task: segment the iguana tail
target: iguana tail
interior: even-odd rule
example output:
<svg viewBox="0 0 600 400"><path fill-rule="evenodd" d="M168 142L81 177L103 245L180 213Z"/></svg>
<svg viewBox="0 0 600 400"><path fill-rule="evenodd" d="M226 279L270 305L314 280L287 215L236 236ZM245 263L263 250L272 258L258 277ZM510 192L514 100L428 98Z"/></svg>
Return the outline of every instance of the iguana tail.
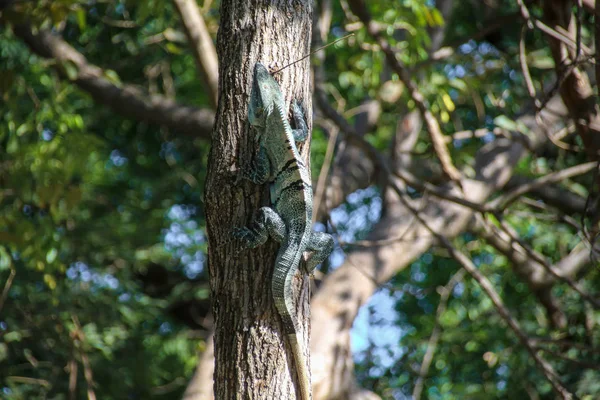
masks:
<svg viewBox="0 0 600 400"><path fill-rule="evenodd" d="M299 326L295 313L293 301L292 279L298 271L300 259L302 255L298 245L289 242L283 244L277 256L272 281L272 292L275 305L281 317L285 334L296 334Z"/></svg>
<svg viewBox="0 0 600 400"><path fill-rule="evenodd" d="M288 334L287 336L291 347L298 376L299 387L300 391L300 398L303 400L310 400L309 377L308 370L302 350L301 346L300 346L297 334Z"/></svg>
<svg viewBox="0 0 600 400"><path fill-rule="evenodd" d="M275 305L281 317L283 326L284 333L288 339L291 347L293 360L297 371L299 389L302 400L310 400L309 376L305 358L298 341L299 324L296 316L292 299L293 299L292 280L298 270L302 254L300 247L289 242L283 245L277 257L272 282L272 291Z"/></svg>

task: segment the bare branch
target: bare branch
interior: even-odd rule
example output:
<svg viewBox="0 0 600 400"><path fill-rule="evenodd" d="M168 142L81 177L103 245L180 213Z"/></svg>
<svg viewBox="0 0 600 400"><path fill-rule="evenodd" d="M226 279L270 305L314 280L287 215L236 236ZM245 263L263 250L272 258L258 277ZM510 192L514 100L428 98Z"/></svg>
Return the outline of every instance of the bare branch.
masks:
<svg viewBox="0 0 600 400"><path fill-rule="evenodd" d="M211 400L214 398L213 393L213 381L214 365L215 361L214 356L214 341L212 333L206 341L206 348L202 354L196 368L195 372L187 386L184 394L181 400Z"/></svg>
<svg viewBox="0 0 600 400"><path fill-rule="evenodd" d="M556 183L578 175L584 174L596 168L598 162L588 162L556 172L547 175L517 187L490 202L485 207L487 211L498 211L503 210L511 203L519 197L528 192L542 187L552 183Z"/></svg>
<svg viewBox="0 0 600 400"><path fill-rule="evenodd" d="M565 282L585 300L589 302L595 309L600 309L600 300L587 293L575 282L567 275L557 270L547 262L545 258L532 249L522 240L518 236L506 222L501 220L500 225L503 233L508 235L511 246L518 245L520 248L528 258L542 266L544 271L548 273L554 278ZM591 251L586 251L584 255L590 258L594 255L594 249ZM487 221L483 222L493 229L497 229L491 226ZM585 262L580 265L581 268L585 263ZM580 258L579 261L583 261Z"/></svg>
<svg viewBox="0 0 600 400"><path fill-rule="evenodd" d="M197 4L196 0L173 0L183 23L199 72L208 89L213 108L216 108L218 95L218 64L216 50L203 17Z"/></svg>
<svg viewBox="0 0 600 400"><path fill-rule="evenodd" d="M72 331L71 336L75 348L79 353L84 369L84 375L87 385L87 396L88 400L96 400L96 395L94 390L95 384L93 377L93 373L91 368L91 364L87 355L83 347L83 343L85 340L85 334L76 315L71 315L71 317L75 327L74 331Z"/></svg>
<svg viewBox="0 0 600 400"><path fill-rule="evenodd" d="M555 184L548 184L540 187L530 187L529 193L533 194L536 198L558 209L566 215L577 214L585 214L585 208L586 198L580 196L566 189L562 188ZM509 190L513 190L518 187L522 187L525 185L529 185L535 180L528 177L514 175L509 181L505 188ZM591 210L592 215L595 211Z"/></svg>
<svg viewBox="0 0 600 400"><path fill-rule="evenodd" d="M519 43L519 59L523 74L530 97L536 102L536 107L540 108L539 107L540 103L536 98L536 91L528 67L526 54L525 43L526 33L528 28L526 26L522 26L521 35Z"/></svg>
<svg viewBox="0 0 600 400"><path fill-rule="evenodd" d="M325 195L325 189L327 182L335 148L339 131L339 128L334 126L330 131L328 143L324 161L320 171L315 192L313 206L313 224L318 218L322 200Z"/></svg>
<svg viewBox="0 0 600 400"><path fill-rule="evenodd" d="M480 216L476 216L477 224L473 225L474 233L486 241L509 259L513 269L529 286L534 294L545 308L553 326L560 328L564 327L566 323L566 318L559 305L557 300L552 294L550 289L557 280L565 282L589 301L596 301L592 297L585 293L570 279L584 267L592 261L590 251L582 245L576 246L571 253L553 266L549 265L541 254L527 248L518 240L508 232L498 228Z"/></svg>
<svg viewBox="0 0 600 400"><path fill-rule="evenodd" d="M10 271L9 275L5 284L1 295L0 296L0 310L1 312L5 302L13 282L14 278L16 274L16 270L13 265L11 260L9 260L10 264Z"/></svg>
<svg viewBox="0 0 600 400"><path fill-rule="evenodd" d="M59 72L64 79L70 79L83 90L89 93L96 102L108 106L115 112L125 117L166 126L176 132L180 132L209 140L215 113L209 110L179 105L175 102L163 96L155 95L149 95L132 85L117 85L106 79L102 69L88 62L84 56L59 37L43 29L34 35L29 25L17 25L13 29L16 35L26 42L32 51L38 55L47 58L54 59ZM68 65L76 68L76 77L70 76L66 69Z"/></svg>

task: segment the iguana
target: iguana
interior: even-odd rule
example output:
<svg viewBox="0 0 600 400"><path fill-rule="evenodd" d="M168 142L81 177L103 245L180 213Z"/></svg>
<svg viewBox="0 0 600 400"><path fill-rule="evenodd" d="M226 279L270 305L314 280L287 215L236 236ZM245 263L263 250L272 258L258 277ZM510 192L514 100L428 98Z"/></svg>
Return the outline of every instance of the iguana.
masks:
<svg viewBox="0 0 600 400"><path fill-rule="evenodd" d="M292 286L292 280L298 271L304 251L312 252L306 264L306 272L311 273L315 267L326 259L333 249L333 240L331 235L312 231L313 196L309 169L302 159L295 143L305 141L308 135L308 129L301 106L297 101L292 101L292 112L296 129L292 129L288 121L284 98L281 92L279 85L262 64L256 63L254 68L251 94L248 110L248 118L251 125L255 128L259 149L254 167L245 171L242 176L259 185L272 180L271 193L272 207L261 207L251 227L237 228L234 232L234 237L243 240L245 248L254 248L265 243L269 236L281 244L275 263L271 287L276 308L281 317L284 333L289 340L298 376L298 383L301 400L310 400L310 394L307 362L299 345L299 321L295 314Z"/></svg>

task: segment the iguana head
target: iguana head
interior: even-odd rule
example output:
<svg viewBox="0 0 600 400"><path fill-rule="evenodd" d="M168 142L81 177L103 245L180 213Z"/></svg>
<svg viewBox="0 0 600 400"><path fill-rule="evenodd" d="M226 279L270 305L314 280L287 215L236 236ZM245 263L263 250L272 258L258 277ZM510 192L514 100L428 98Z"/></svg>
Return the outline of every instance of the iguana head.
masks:
<svg viewBox="0 0 600 400"><path fill-rule="evenodd" d="M275 105L279 104L281 106L283 103L283 97L279 85L270 74L265 66L260 63L256 63L254 69L252 89L248 112L248 118L251 125L265 127L267 116L271 114Z"/></svg>

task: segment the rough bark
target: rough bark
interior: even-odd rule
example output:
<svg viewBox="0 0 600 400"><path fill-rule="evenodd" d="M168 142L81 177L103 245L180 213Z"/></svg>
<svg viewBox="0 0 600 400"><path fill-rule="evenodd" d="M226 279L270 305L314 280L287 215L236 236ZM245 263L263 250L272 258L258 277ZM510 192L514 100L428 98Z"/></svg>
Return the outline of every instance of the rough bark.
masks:
<svg viewBox="0 0 600 400"><path fill-rule="evenodd" d="M256 250L241 252L237 242L230 242L232 227L248 225L254 213L268 199L266 187L259 187L247 182L233 184L239 168L247 168L255 149L254 135L247 122L247 110L253 67L257 60L268 66L276 62L282 66L301 57L309 50L312 15L312 2L308 0L290 2L270 1L227 0L222 2L220 27L217 39L217 50L219 58L219 99L206 181L206 209L209 246L209 271L215 321L214 350L215 354L214 395L216 399L280 399L295 398L295 376L288 346L281 333L280 321L272 301L270 283L277 246L271 241ZM303 101L309 120L311 107L308 86L309 61L305 60L276 75L287 103L294 97ZM301 294L297 311L303 324L302 342L307 349L308 295L308 280L297 276L296 289ZM303 148L303 156L308 155L308 145Z"/></svg>

